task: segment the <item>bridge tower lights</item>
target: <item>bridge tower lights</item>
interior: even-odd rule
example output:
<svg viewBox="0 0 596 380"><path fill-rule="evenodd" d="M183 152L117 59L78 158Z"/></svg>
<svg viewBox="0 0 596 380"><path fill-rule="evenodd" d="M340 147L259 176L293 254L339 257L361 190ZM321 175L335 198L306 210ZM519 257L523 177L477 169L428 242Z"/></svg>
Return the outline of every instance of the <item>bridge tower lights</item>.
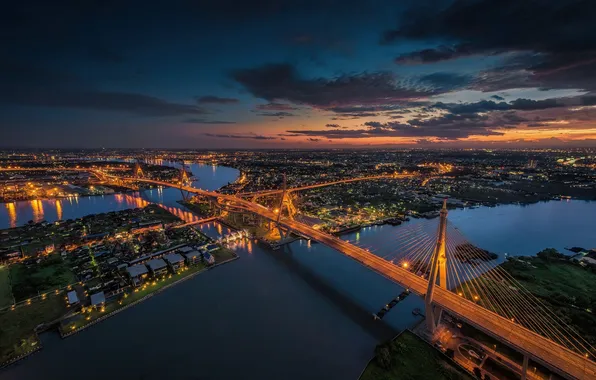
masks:
<svg viewBox="0 0 596 380"><path fill-rule="evenodd" d="M134 177L139 178L140 178L144 177L144 173L141 166L141 163L138 159L137 162L135 164L134 173Z"/></svg>
<svg viewBox="0 0 596 380"><path fill-rule="evenodd" d="M445 199L440 214L440 219L439 228L436 245L433 253L428 286L425 298L426 320L428 330L432 335L439 324L441 316L441 309L433 305L433 301L434 291L437 285L443 288L447 288L447 269L446 246L446 238L447 216L448 212L447 207L447 199Z"/></svg>

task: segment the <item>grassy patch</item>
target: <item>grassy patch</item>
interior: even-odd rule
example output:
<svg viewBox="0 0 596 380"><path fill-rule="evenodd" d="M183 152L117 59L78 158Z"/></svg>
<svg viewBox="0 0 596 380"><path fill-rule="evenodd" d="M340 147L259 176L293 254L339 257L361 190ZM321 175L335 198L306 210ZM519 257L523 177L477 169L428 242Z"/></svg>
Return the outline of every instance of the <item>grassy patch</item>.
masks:
<svg viewBox="0 0 596 380"><path fill-rule="evenodd" d="M39 324L50 322L62 316L66 312L66 307L63 295L51 295L45 300L40 300L27 306L21 306L13 310L9 310L0 314L0 362L4 362L14 357L18 356L31 350L37 342L35 338L34 330Z"/></svg>
<svg viewBox="0 0 596 380"><path fill-rule="evenodd" d="M584 268L577 264L569 261L564 255L558 256L555 250L543 250L537 257L521 257L522 261L510 260L501 265L506 270L530 292L542 300L546 307L554 312L567 323L571 324L580 334L593 345L596 344L596 295L594 291L596 284L596 274L588 268Z"/></svg>
<svg viewBox="0 0 596 380"><path fill-rule="evenodd" d="M235 252L230 249L223 247L212 253L215 259L216 263L219 263L228 260L237 256Z"/></svg>
<svg viewBox="0 0 596 380"><path fill-rule="evenodd" d="M45 258L38 264L32 265L28 267L24 264L15 264L10 267L10 273L12 280L12 291L17 302L32 297L37 296L41 293L45 293L65 286L76 282L75 276L70 269L68 264L64 261L60 255L52 255Z"/></svg>
<svg viewBox="0 0 596 380"><path fill-rule="evenodd" d="M449 380L462 379L469 380L473 378L455 366L439 352L414 334L405 330L399 337L392 341L378 346L376 350L376 356L368 365L359 380L376 380L403 379L413 380L442 379Z"/></svg>
<svg viewBox="0 0 596 380"><path fill-rule="evenodd" d="M11 285L10 284L10 275L9 268L4 266L0 266L0 309L12 305L13 301Z"/></svg>

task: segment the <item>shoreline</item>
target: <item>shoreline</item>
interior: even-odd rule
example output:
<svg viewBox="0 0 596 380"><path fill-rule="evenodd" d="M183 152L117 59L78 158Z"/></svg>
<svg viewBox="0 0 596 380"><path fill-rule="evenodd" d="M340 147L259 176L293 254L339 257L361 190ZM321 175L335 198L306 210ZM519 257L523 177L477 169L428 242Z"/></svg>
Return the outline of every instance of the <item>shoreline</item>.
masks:
<svg viewBox="0 0 596 380"><path fill-rule="evenodd" d="M235 256L213 265L202 269L154 291L139 299L123 307L113 311L110 313L100 317L81 327L67 333L63 333L59 326L56 327L61 338L65 339L72 335L79 333L94 325L114 316L125 310L151 298L152 297L174 286L193 278L198 275L213 269L217 267L234 261L240 259L240 256L234 252ZM0 371L20 361L29 357L42 349L43 347L39 338L37 331L34 331L38 343L35 349L14 358L12 358L5 362L0 364Z"/></svg>
<svg viewBox="0 0 596 380"><path fill-rule="evenodd" d="M137 300L123 307L119 308L76 329L65 333L58 327L58 331L62 339L66 339L70 336L80 332L98 323L118 314L123 311L142 302L147 300L156 295L172 287L190 279L191 279L200 274L213 269L219 266L239 259L241 257L237 255L236 256L200 270L182 278L174 282L156 290Z"/></svg>

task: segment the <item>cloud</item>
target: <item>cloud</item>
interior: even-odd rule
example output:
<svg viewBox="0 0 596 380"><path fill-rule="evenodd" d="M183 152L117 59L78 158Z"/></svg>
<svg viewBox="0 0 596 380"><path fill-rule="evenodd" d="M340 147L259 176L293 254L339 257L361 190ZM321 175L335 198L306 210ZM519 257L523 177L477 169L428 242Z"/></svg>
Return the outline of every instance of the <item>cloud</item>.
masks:
<svg viewBox="0 0 596 380"><path fill-rule="evenodd" d="M279 112L268 112L258 113L257 115L261 116L270 117L277 117L281 118L288 117L292 117L297 116L294 114L289 112L281 111Z"/></svg>
<svg viewBox="0 0 596 380"><path fill-rule="evenodd" d="M214 96L203 96L201 97L197 97L196 99L197 103L202 104L234 104L239 102L239 100L235 98L229 98Z"/></svg>
<svg viewBox="0 0 596 380"><path fill-rule="evenodd" d="M140 94L119 92L106 92L91 90L58 91L47 89L40 89L35 92L20 91L9 94L3 91L0 95L0 103L5 103L32 106L36 106L89 109L103 111L117 111L126 112L143 116L153 116L157 117L164 116L193 115L206 114L206 111L193 105L169 102L155 97Z"/></svg>
<svg viewBox="0 0 596 380"><path fill-rule="evenodd" d="M438 91L410 84L406 84L390 72L383 72L352 74L346 74L333 78L319 78L309 79L301 77L293 65L287 64L267 64L260 67L236 70L231 73L232 78L254 96L271 102L280 101L286 101L296 104L302 104L324 109L342 106L388 104L422 98L436 93Z"/></svg>
<svg viewBox="0 0 596 380"><path fill-rule="evenodd" d="M270 103L258 105L256 107L257 110L266 111L286 111L297 110L298 108L288 104L278 103L272 102Z"/></svg>
<svg viewBox="0 0 596 380"><path fill-rule="evenodd" d="M582 96L584 97L564 98L555 98L540 100L523 99L519 98L508 103L504 102L495 102L491 100L485 100L473 103L450 104L440 103L436 103L431 107L447 110L455 114L462 114L483 112L496 111L506 111L510 110L527 111L541 110L560 107L581 106L590 106L596 104L596 96Z"/></svg>
<svg viewBox="0 0 596 380"><path fill-rule="evenodd" d="M500 75L513 89L516 82L510 80L513 75L518 77L517 87L538 85L549 88L581 88L596 91L596 25L593 16L596 12L596 2L590 1L566 0L521 1L511 0L500 1L486 0L456 0L445 7L424 5L406 11L398 22L398 27L384 32L381 41L386 44L395 43L402 40L437 41L450 41L447 45L440 42L437 47L409 52L398 57L396 61L403 64L426 64L475 55L499 55L505 57L509 55L520 55L525 61L517 65L505 64L503 73L497 68L482 74L491 76ZM497 81L493 77L491 89L496 89Z"/></svg>
<svg viewBox="0 0 596 380"><path fill-rule="evenodd" d="M317 138L309 138L306 140L313 142L318 142L322 140L318 138Z"/></svg>
<svg viewBox="0 0 596 380"><path fill-rule="evenodd" d="M496 130L510 125L514 122L506 117L493 118L486 115L472 114L458 115L446 114L438 117L427 119L412 119L404 123L395 121L385 122L372 121L364 123L365 129L287 130L288 134L325 138L341 139L348 138L393 137L427 138L432 137L447 140L455 140L475 136L488 136L503 135L504 133Z"/></svg>
<svg viewBox="0 0 596 380"><path fill-rule="evenodd" d="M449 91L455 89L461 88L471 82L472 78L468 75L459 74L455 73L441 72L434 73L423 76L419 80L421 84L430 86L431 87L443 91Z"/></svg>
<svg viewBox="0 0 596 380"><path fill-rule="evenodd" d="M472 55L472 51L464 45L456 46L443 46L445 45L435 48L431 48L400 55L395 60L396 63L401 64L409 64L407 65L418 64L433 63L441 61L450 60ZM388 32L383 37L383 42L389 42L394 38L392 33Z"/></svg>
<svg viewBox="0 0 596 380"><path fill-rule="evenodd" d="M505 99L504 97L497 95L492 95L490 98L494 99L498 101L504 101Z"/></svg>
<svg viewBox="0 0 596 380"><path fill-rule="evenodd" d="M337 129L342 128L339 124L326 124L325 127L330 128L335 128Z"/></svg>
<svg viewBox="0 0 596 380"><path fill-rule="evenodd" d="M211 120L209 120L201 118L188 118L183 121L184 123L195 124L234 124L237 122L233 121Z"/></svg>
<svg viewBox="0 0 596 380"><path fill-rule="evenodd" d="M102 111L111 111L126 112L137 115L158 117L165 116L196 115L206 114L207 111L195 105L170 102L156 97L141 94L115 91L103 91L91 88L74 75L36 67L27 64L3 62L0 66L0 83L4 83L0 90L0 103L27 106L36 106L62 108L86 109Z"/></svg>
<svg viewBox="0 0 596 380"><path fill-rule="evenodd" d="M202 134L209 137L221 138L230 139L242 139L265 140L273 140L277 139L276 137L259 135L253 134L221 134L207 133Z"/></svg>

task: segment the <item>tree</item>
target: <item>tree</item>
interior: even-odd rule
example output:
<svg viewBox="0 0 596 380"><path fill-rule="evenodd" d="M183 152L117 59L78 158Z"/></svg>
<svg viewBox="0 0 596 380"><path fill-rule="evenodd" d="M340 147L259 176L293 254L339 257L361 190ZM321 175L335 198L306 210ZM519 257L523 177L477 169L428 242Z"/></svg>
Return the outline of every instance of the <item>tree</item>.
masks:
<svg viewBox="0 0 596 380"><path fill-rule="evenodd" d="M392 356L391 351L388 344L381 344L383 345L379 345L375 348L376 360L380 367L386 369L390 369L392 365Z"/></svg>
<svg viewBox="0 0 596 380"><path fill-rule="evenodd" d="M473 371L475 375L478 379L482 379L482 373L480 369L481 368L475 367L474 367Z"/></svg>

